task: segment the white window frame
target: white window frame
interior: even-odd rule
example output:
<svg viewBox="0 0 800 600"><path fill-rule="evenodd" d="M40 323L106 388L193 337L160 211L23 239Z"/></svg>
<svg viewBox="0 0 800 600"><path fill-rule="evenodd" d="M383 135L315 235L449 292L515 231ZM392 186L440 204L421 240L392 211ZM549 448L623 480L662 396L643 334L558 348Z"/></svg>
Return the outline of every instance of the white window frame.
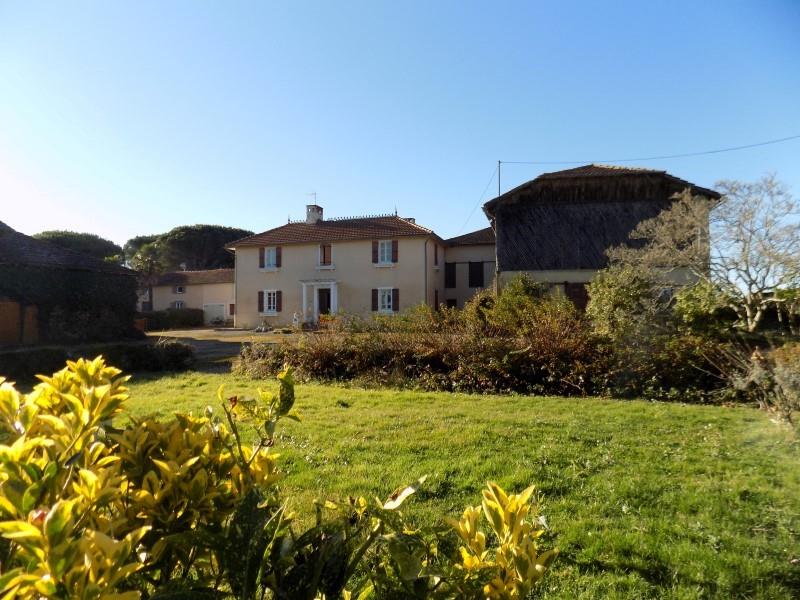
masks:
<svg viewBox="0 0 800 600"><path fill-rule="evenodd" d="M264 298L264 305L262 314L267 315L277 315L277 294L278 290L274 289L268 290L263 290Z"/></svg>
<svg viewBox="0 0 800 600"><path fill-rule="evenodd" d="M185 286L181 285L176 285L175 288L175 293L178 294L185 294L186 291Z"/></svg>
<svg viewBox="0 0 800 600"><path fill-rule="evenodd" d="M389 287L379 287L378 290L378 313L385 314L393 314L393 288Z"/></svg>
<svg viewBox="0 0 800 600"><path fill-rule="evenodd" d="M392 265L392 240L378 240L378 265Z"/></svg>
<svg viewBox="0 0 800 600"><path fill-rule="evenodd" d="M277 246L270 246L264 248L264 269L269 270L277 270Z"/></svg>
<svg viewBox="0 0 800 600"><path fill-rule="evenodd" d="M177 300L173 302L175 303L173 308L177 310L183 309L185 306L185 302L182 300Z"/></svg>

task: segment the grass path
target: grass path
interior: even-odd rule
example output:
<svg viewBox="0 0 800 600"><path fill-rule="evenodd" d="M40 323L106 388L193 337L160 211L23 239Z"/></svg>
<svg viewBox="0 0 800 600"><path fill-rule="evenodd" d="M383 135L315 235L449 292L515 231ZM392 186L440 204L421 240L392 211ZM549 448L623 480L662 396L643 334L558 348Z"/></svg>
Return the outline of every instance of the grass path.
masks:
<svg viewBox="0 0 800 600"><path fill-rule="evenodd" d="M484 482L492 478L511 491L536 483L555 542L562 552L543 589L546 598L707 598L791 598L800 592L800 447L796 431L777 425L757 410L609 400L466 395L383 390L378 391L316 385L299 385L296 405L305 421L283 426L277 448L288 476L283 485L300 512L309 508L312 498L352 494L386 496L397 487L428 473L430 479L407 507L413 518L434 520L446 515L456 516L468 504L477 504ZM253 392L260 383L221 374L189 373L150 379L141 376L132 380L131 412L141 415L193 411L215 404L216 390L223 382L229 394Z"/></svg>

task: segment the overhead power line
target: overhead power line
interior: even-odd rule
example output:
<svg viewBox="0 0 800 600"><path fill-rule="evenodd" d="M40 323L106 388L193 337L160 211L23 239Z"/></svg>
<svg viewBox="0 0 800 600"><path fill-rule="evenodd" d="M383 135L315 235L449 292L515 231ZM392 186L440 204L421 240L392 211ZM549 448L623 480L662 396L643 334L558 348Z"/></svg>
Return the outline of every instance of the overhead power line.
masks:
<svg viewBox="0 0 800 600"><path fill-rule="evenodd" d="M484 189L478 201L475 205L467 218L458 231L456 235L460 235L463 231L469 222L478 206L481 204L487 192L499 169L499 163L493 170L491 176Z"/></svg>
<svg viewBox="0 0 800 600"><path fill-rule="evenodd" d="M800 138L800 134L786 137L744 145L716 149L694 152L666 155L653 156L630 158L624 158L596 160L577 160L555 161L500 161L504 164L554 165L569 164L608 163L636 162L680 158L714 154L735 151L757 147L780 143Z"/></svg>

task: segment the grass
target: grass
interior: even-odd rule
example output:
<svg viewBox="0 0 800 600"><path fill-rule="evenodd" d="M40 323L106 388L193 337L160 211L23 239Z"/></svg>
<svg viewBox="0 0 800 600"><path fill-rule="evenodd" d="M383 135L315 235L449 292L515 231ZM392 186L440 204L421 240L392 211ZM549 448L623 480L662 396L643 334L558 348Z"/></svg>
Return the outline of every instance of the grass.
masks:
<svg viewBox="0 0 800 600"><path fill-rule="evenodd" d="M418 522L459 515L464 506L478 503L483 484L490 479L513 491L536 483L555 544L562 551L542 589L545 598L730 598L794 598L800 588L800 446L796 432L753 409L698 406L610 400L467 395L383 390L376 391L317 385L299 385L296 405L303 415L303 424L283 424L277 446L287 476L282 486L299 511L308 510L313 498L355 494L381 497L426 473L430 476L423 489L409 501L407 511ZM201 411L208 404L214 405L218 386L224 383L230 395L272 385L221 374L188 373L157 378L137 377L132 382L131 413L167 416L177 411Z"/></svg>

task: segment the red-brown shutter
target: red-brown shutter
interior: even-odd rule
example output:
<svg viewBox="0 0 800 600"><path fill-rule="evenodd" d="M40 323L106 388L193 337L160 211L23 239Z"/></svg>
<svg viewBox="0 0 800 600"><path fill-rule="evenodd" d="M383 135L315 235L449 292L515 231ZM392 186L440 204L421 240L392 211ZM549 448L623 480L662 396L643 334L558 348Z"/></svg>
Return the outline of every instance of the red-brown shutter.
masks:
<svg viewBox="0 0 800 600"><path fill-rule="evenodd" d="M378 311L379 306L378 305L378 289L373 288L371 291L372 297L372 311Z"/></svg>
<svg viewBox="0 0 800 600"><path fill-rule="evenodd" d="M392 240L391 245L392 243L392 263L397 263L398 261L398 240Z"/></svg>
<svg viewBox="0 0 800 600"><path fill-rule="evenodd" d="M378 263L378 241L372 241L372 263ZM375 292L375 290L372 291Z"/></svg>
<svg viewBox="0 0 800 600"><path fill-rule="evenodd" d="M282 250L281 246L277 246L275 250L276 260L276 265L274 265L278 268L281 267L282 259Z"/></svg>
<svg viewBox="0 0 800 600"><path fill-rule="evenodd" d="M281 312L282 310L282 292L283 291L280 290L276 291L276 312Z"/></svg>
<svg viewBox="0 0 800 600"><path fill-rule="evenodd" d="M259 249L259 268L264 268L265 266L265 248L261 247Z"/></svg>
<svg viewBox="0 0 800 600"><path fill-rule="evenodd" d="M236 314L235 313L235 304L231 303L229 306L229 313L232 315Z"/></svg>
<svg viewBox="0 0 800 600"><path fill-rule="evenodd" d="M259 290L258 295L258 310L259 314L264 312L264 292Z"/></svg>
<svg viewBox="0 0 800 600"><path fill-rule="evenodd" d="M434 246L434 265L437 266L438 266L438 246L436 243Z"/></svg>
<svg viewBox="0 0 800 600"><path fill-rule="evenodd" d="M393 288L392 291L392 308L393 312L399 312L399 289L397 288Z"/></svg>

